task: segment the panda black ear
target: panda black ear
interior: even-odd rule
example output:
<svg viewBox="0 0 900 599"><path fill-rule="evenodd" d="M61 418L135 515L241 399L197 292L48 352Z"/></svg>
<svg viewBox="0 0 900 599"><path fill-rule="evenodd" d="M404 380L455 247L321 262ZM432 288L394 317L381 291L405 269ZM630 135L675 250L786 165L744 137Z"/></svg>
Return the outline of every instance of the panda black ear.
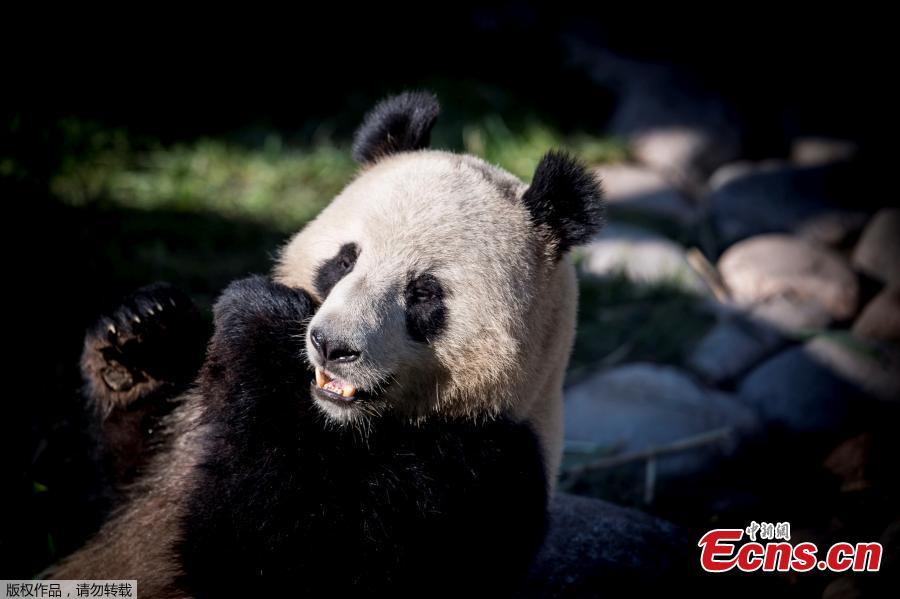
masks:
<svg viewBox="0 0 900 599"><path fill-rule="evenodd" d="M531 185L524 193L522 200L528 209L535 224L547 238L548 255L557 260L573 247L587 242L602 228L604 221L604 208L600 181L580 163L565 153L551 151L542 158L537 167Z"/></svg>
<svg viewBox="0 0 900 599"><path fill-rule="evenodd" d="M431 92L406 92L399 95L387 98L375 106L367 115L354 136L352 152L356 161L365 164L375 162L381 158L395 153L423 149L429 145L431 132L440 110L439 102Z"/></svg>

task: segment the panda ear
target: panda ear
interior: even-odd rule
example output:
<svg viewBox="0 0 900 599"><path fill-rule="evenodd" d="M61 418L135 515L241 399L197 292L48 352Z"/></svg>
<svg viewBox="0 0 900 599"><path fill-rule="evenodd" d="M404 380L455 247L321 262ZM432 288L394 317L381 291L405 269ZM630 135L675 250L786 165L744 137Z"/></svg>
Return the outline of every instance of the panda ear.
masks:
<svg viewBox="0 0 900 599"><path fill-rule="evenodd" d="M390 97L377 104L367 115L354 136L352 152L356 161L365 164L373 163L381 158L395 153L423 149L429 145L431 132L440 110L439 102L431 92L406 92L399 95Z"/></svg>
<svg viewBox="0 0 900 599"><path fill-rule="evenodd" d="M528 209L535 224L547 239L547 254L553 259L558 259L573 247L587 242L602 228L604 221L604 208L600 181L569 155L561 152L549 152L542 158L537 167L531 185L523 194L522 201Z"/></svg>

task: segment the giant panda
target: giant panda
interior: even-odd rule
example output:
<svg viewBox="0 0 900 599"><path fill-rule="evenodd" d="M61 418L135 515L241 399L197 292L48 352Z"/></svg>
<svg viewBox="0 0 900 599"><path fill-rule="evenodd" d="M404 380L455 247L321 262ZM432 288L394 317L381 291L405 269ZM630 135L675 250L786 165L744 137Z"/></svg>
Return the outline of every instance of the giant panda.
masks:
<svg viewBox="0 0 900 599"><path fill-rule="evenodd" d="M160 285L139 291L88 333L82 364L90 398L106 420L133 409L141 425L107 430L107 443L135 474L121 505L91 541L48 573L54 578L137 578L142 596L227 596L281 591L452 594L467 590L510 592L541 542L548 495L552 493L561 447L562 379L573 339L577 289L568 250L592 237L603 223L599 182L566 154L550 152L539 162L530 185L476 157L428 149L430 132L440 109L433 95L418 91L386 99L369 112L354 138L353 155L363 165L355 179L281 250L273 275L233 282L214 305L214 331L195 381L179 365L198 335L184 322L193 310L182 295ZM151 428L143 418L159 418Z"/></svg>

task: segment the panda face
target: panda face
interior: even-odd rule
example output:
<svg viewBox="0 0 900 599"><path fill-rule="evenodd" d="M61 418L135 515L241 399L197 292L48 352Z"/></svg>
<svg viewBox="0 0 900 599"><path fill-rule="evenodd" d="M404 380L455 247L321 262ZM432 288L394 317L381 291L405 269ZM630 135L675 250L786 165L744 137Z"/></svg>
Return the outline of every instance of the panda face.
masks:
<svg viewBox="0 0 900 599"><path fill-rule="evenodd" d="M530 187L510 174L475 157L425 149L440 107L433 95L417 91L385 99L366 116L354 139L353 155L365 168L330 205L283 249L274 275L279 282L313 292L322 304L307 328L306 355L316 374L311 384L316 403L332 421L367 424L369 417L389 411L416 421L436 412L445 416L489 417L505 411L520 398L537 392L533 382L547 344L555 345L557 353L566 355L569 333L556 331L559 321L552 311L568 309L552 303L554 297L574 297L573 282L558 265L568 249L586 241L602 226L600 185L582 166L564 154L550 152L539 162Z"/></svg>
<svg viewBox="0 0 900 599"><path fill-rule="evenodd" d="M541 245L526 208L517 200L525 186L513 176L472 157L431 151L392 156L367 169L285 248L275 276L285 284L313 290L323 304L307 327L307 356L316 373L312 392L320 408L336 421L349 422L391 409L414 419L458 403L466 411L499 411L511 395L508 377L514 372L528 306L543 259ZM471 398L483 398L477 405Z"/></svg>

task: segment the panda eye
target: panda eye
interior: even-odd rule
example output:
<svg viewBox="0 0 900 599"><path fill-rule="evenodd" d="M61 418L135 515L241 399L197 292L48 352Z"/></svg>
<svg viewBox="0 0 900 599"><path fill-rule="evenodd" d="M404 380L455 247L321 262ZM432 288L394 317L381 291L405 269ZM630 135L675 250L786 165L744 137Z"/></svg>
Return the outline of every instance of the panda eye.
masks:
<svg viewBox="0 0 900 599"><path fill-rule="evenodd" d="M428 303L440 299L441 288L436 279L431 275L422 275L411 282L407 290L407 303L412 304L419 304Z"/></svg>
<svg viewBox="0 0 900 599"><path fill-rule="evenodd" d="M435 295L433 291L425 287L420 287L418 286L413 289L411 296L411 299L416 303L423 303L435 299Z"/></svg>
<svg viewBox="0 0 900 599"><path fill-rule="evenodd" d="M354 243L348 243L341 246L336 255L322 263L317 270L314 282L316 289L323 298L327 296L331 289L345 276L353 270L360 252L360 248Z"/></svg>
<svg viewBox="0 0 900 599"><path fill-rule="evenodd" d="M405 291L407 331L413 340L425 343L432 343L442 332L446 325L448 315L447 307L444 301L448 294L439 280L433 274L425 273L420 275L411 277Z"/></svg>

